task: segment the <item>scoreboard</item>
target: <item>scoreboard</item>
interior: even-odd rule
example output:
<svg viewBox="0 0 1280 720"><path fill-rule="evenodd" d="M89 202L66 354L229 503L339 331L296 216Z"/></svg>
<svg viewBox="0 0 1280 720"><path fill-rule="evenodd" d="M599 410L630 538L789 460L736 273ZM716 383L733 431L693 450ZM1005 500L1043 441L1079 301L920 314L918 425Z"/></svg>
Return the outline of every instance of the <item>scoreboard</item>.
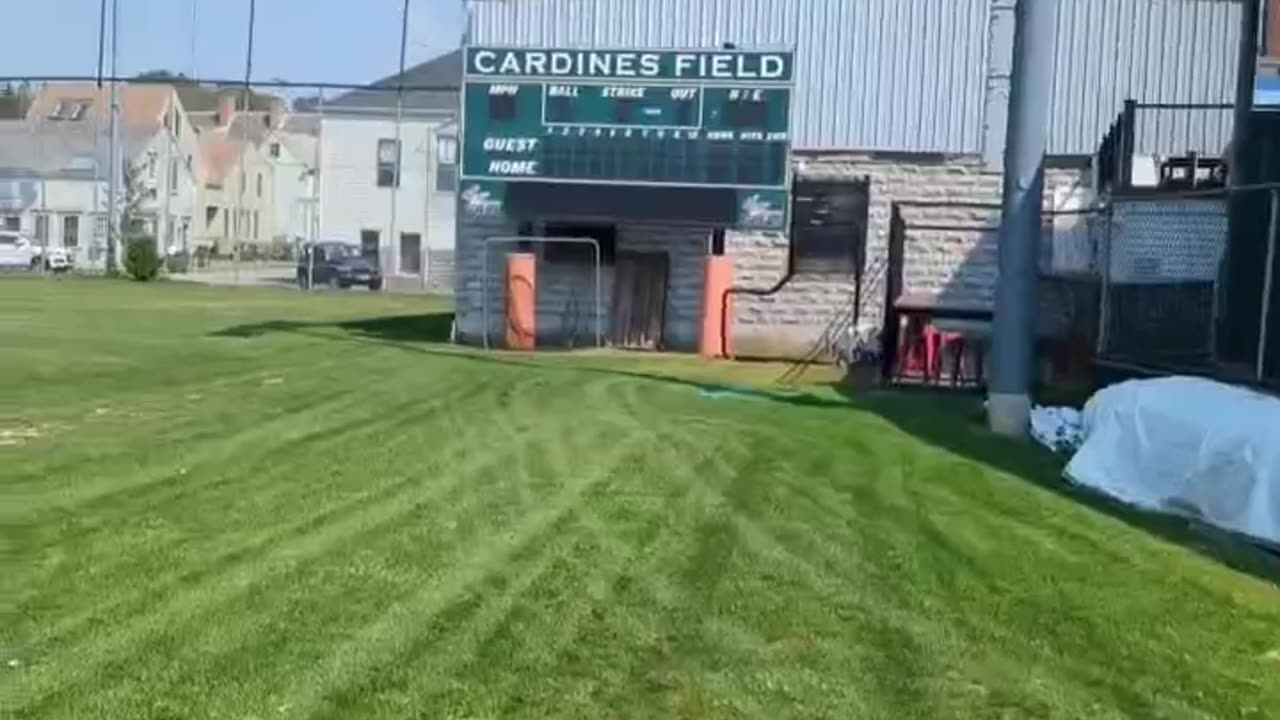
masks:
<svg viewBox="0 0 1280 720"><path fill-rule="evenodd" d="M790 116L794 64L791 52L512 49L471 47L466 50L463 102L462 178L475 181L544 182L706 187L785 192L790 182Z"/></svg>

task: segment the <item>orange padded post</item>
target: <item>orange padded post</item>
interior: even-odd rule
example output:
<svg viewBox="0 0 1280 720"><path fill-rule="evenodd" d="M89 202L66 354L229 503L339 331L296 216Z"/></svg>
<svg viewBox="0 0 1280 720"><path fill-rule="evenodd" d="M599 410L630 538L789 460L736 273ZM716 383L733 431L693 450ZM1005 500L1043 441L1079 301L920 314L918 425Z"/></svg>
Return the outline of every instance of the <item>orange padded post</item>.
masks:
<svg viewBox="0 0 1280 720"><path fill-rule="evenodd" d="M509 349L526 350L534 350L536 343L536 263L534 254L524 253L510 253L507 257L507 279L506 344Z"/></svg>
<svg viewBox="0 0 1280 720"><path fill-rule="evenodd" d="M703 312L703 319L700 340L700 355L709 358L725 357L725 353L732 354L730 333L732 324L732 296L726 296L726 292L733 286L733 264L730 256L708 256L705 261Z"/></svg>

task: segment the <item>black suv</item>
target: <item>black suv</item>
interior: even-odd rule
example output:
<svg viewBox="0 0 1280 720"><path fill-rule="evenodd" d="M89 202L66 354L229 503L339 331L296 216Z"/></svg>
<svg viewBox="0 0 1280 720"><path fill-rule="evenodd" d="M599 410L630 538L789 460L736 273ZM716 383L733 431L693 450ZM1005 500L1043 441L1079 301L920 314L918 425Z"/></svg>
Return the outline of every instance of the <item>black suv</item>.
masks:
<svg viewBox="0 0 1280 720"><path fill-rule="evenodd" d="M357 246L334 242L316 244L301 252L297 266L297 279L299 287L305 289L313 285L323 285L336 289L346 289L356 285L366 286L370 291L380 291L383 286L383 278L378 268L361 254Z"/></svg>

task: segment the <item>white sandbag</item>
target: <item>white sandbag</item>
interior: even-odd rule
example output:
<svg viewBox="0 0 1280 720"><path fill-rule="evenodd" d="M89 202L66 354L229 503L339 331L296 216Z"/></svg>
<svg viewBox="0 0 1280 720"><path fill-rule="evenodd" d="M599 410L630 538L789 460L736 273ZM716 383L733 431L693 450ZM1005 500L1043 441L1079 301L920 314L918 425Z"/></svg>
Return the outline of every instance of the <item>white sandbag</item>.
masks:
<svg viewBox="0 0 1280 720"><path fill-rule="evenodd" d="M1210 524L1280 545L1280 399L1234 386L1193 377L1172 377L1163 379L1128 381L1101 390L1088 401L1083 414L1084 442L1064 471L1069 479L1143 508L1197 516Z"/></svg>

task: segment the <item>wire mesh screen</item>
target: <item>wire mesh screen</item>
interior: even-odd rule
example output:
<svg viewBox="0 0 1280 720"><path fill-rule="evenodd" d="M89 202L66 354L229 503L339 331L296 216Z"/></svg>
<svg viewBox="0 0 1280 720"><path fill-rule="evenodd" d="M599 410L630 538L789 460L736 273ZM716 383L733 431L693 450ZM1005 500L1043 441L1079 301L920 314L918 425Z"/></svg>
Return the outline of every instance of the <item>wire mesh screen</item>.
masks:
<svg viewBox="0 0 1280 720"><path fill-rule="evenodd" d="M23 9L24 27L59 27L59 38L77 52L43 53L34 33L9 39L9 58L0 81L0 230L22 245L24 267L88 273L123 271L127 249L142 242L154 247L172 278L216 285L295 285L306 288L377 286L409 291L450 292L453 284L453 233L457 178L457 95L461 72L462 5L411 0L381 0L360 4L290 0L218 2L207 0L64 0ZM317 243L348 245L355 252L307 253ZM344 263L312 262L329 256L349 258Z"/></svg>
<svg viewBox="0 0 1280 720"><path fill-rule="evenodd" d="M1221 263L1228 236L1228 202L1224 197L1115 200L1104 221L1096 226L1103 249L1103 317L1099 350L1102 357L1142 363L1206 365L1212 361Z"/></svg>

